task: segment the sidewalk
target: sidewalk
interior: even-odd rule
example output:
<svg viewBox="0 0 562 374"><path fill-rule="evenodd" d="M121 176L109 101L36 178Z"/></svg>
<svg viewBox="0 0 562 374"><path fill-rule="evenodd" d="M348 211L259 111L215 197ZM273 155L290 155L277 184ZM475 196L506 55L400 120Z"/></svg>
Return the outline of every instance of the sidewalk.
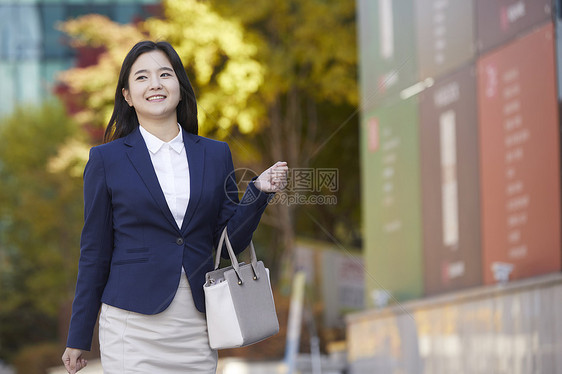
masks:
<svg viewBox="0 0 562 374"><path fill-rule="evenodd" d="M6 365L0 359L0 374L15 374L15 373L14 369Z"/></svg>
<svg viewBox="0 0 562 374"><path fill-rule="evenodd" d="M275 361L263 362L247 361L243 359L229 357L220 359L219 360L216 374L284 374L287 370L286 366L283 362ZM323 356L322 363L322 374L339 374L344 372L344 363L340 362L335 362ZM313 372L311 366L310 355L299 355L297 359L296 373L303 374L308 374ZM90 360L87 366L78 373L82 374L104 374L99 360ZM47 374L68 374L63 366L48 369Z"/></svg>
<svg viewBox="0 0 562 374"><path fill-rule="evenodd" d="M103 374L101 363L99 359L95 359L97 360L88 360L88 365L83 369L78 372L81 374ZM47 374L68 374L68 373L64 367L65 366L61 366L59 367L51 368L47 370Z"/></svg>

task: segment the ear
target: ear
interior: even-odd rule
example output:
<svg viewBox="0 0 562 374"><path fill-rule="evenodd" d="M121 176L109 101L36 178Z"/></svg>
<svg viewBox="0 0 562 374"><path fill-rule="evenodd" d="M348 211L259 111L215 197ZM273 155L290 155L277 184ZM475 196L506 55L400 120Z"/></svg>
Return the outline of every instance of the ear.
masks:
<svg viewBox="0 0 562 374"><path fill-rule="evenodd" d="M133 106L131 98L129 91L124 88L122 88L122 93L125 100L129 105L131 107Z"/></svg>

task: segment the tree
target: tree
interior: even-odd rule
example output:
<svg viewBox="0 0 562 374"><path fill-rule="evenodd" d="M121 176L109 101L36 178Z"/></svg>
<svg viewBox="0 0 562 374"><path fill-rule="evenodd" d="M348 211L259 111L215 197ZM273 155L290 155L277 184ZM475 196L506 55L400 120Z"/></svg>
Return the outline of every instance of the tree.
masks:
<svg viewBox="0 0 562 374"><path fill-rule="evenodd" d="M133 46L136 41L144 39L142 32L136 27L132 25L122 25L111 21L106 17L98 15L89 15L65 22L59 27L72 37L71 44L76 49L87 47L94 48L100 51L96 65L72 68L61 73L58 78L68 89L69 96L63 99L71 100L75 110L73 116L78 123L84 127L101 128L107 124L112 112L115 92L115 88L119 73L119 69L128 49Z"/></svg>
<svg viewBox="0 0 562 374"><path fill-rule="evenodd" d="M339 172L339 187L335 194L339 200L337 205L308 204L288 206L280 204L275 207L275 213L264 218L277 226L282 233L283 247L294 248L295 215L299 218L299 233L319 238L338 239L345 243L358 242L359 212L358 128L355 107L359 101L356 81L357 59L355 28L355 2L336 0L218 0L213 2L218 11L225 16L240 22L260 47L257 59L265 68L265 83L257 93L267 107L267 116L261 119L263 131L255 133L262 154L266 155L266 164L279 159L287 160L292 168L336 168ZM313 192L322 194L328 192L316 184ZM169 0L168 4L178 0Z"/></svg>
<svg viewBox="0 0 562 374"><path fill-rule="evenodd" d="M75 158L76 151L69 152L68 147L76 147L75 139L78 127L66 115L61 105L48 104L39 109L20 108L9 118L2 120L0 124L0 177L2 184L0 191L0 264L2 268L0 279L0 358L8 358L22 345L56 338L57 314L62 303L68 300L74 289L79 251L79 236L82 222L81 173L75 171L83 169L83 159Z"/></svg>
<svg viewBox="0 0 562 374"><path fill-rule="evenodd" d="M257 50L256 46L245 40L245 35L240 25L221 17L206 4L193 1L169 3L165 8L167 20L150 19L136 27L129 25L120 25L100 15L89 15L63 23L60 28L71 36L73 47L104 47L96 65L74 68L62 73L59 78L74 94L83 96L82 108L77 119L84 125L106 126L112 111L116 84L121 64L128 50L141 39L166 40L173 44L184 63L198 97L198 116L201 134L213 134L221 138L226 137L235 125L243 133L254 131L259 117L263 115L263 107L259 102L249 105L251 98L263 83L263 68L254 58Z"/></svg>

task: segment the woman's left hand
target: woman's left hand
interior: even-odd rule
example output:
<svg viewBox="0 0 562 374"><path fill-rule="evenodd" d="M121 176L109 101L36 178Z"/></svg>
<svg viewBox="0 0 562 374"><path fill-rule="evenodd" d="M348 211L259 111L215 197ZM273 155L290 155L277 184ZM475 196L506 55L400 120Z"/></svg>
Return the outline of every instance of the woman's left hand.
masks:
<svg viewBox="0 0 562 374"><path fill-rule="evenodd" d="M287 184L287 180L288 170L287 162L279 161L269 168L262 173L260 175L254 182L255 186L260 190L267 193L276 192L281 190L285 188Z"/></svg>

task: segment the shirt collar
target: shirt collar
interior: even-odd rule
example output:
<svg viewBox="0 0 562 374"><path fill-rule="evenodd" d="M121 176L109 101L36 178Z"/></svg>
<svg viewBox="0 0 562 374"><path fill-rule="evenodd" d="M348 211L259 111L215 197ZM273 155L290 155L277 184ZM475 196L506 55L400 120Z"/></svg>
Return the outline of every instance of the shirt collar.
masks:
<svg viewBox="0 0 562 374"><path fill-rule="evenodd" d="M139 128L142 136L143 137L148 149L152 154L156 154L161 148L165 144L169 144L179 155L184 147L182 130L179 124L178 125L179 132L177 136L168 142L165 142L149 132L139 124Z"/></svg>

